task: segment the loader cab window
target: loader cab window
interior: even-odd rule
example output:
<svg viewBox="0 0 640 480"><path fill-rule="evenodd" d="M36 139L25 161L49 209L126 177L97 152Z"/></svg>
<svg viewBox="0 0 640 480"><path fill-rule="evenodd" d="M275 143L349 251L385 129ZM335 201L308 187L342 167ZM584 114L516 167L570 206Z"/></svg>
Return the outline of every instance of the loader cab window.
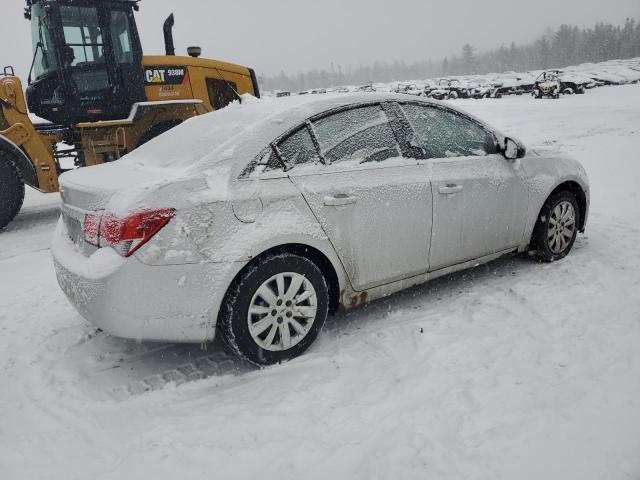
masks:
<svg viewBox="0 0 640 480"><path fill-rule="evenodd" d="M51 73L55 72L57 68L57 62L55 53L52 47L52 43L49 24L42 4L39 3L33 6L31 27L32 31L32 43L34 51L33 68L34 79L38 79L44 77Z"/></svg>
<svg viewBox="0 0 640 480"><path fill-rule="evenodd" d="M61 6L60 11L63 29L64 43L61 47L60 58L63 67L72 67L72 78L79 95L90 95L94 92L103 91L109 89L109 78L104 53L105 46L103 33L97 7Z"/></svg>
<svg viewBox="0 0 640 480"><path fill-rule="evenodd" d="M111 12L111 37L116 63L121 64L132 64L134 60L133 56L132 33L128 15L125 11L119 10L115 10Z"/></svg>
<svg viewBox="0 0 640 480"><path fill-rule="evenodd" d="M238 88L236 83L228 80L207 78L206 83L209 99L214 110L218 110L225 107L230 103L237 99L236 93Z"/></svg>
<svg viewBox="0 0 640 480"><path fill-rule="evenodd" d="M85 65L89 63L95 63L104 62L104 43L102 31L99 21L98 13L96 7L60 6L63 28L65 44L61 53L61 60L65 66L72 66Z"/></svg>

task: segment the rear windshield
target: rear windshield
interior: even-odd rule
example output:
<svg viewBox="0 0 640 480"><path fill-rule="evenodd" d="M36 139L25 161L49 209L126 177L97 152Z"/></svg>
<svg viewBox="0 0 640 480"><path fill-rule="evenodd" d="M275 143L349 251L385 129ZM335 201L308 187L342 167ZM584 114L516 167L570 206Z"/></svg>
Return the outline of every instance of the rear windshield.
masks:
<svg viewBox="0 0 640 480"><path fill-rule="evenodd" d="M203 160L212 163L233 157L233 152L229 150L225 152L224 146L233 144L232 140L258 124L269 112L269 102L261 101L257 102L249 100L245 105L235 101L224 109L189 119L182 124L148 142L128 155L126 159L145 166L181 169L185 169Z"/></svg>

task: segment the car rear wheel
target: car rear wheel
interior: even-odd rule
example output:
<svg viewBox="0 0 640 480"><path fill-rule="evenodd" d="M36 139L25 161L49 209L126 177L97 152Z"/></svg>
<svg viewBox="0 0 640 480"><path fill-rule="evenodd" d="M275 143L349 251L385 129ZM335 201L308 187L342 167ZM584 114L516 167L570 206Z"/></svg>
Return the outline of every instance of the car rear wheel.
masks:
<svg viewBox="0 0 640 480"><path fill-rule="evenodd" d="M271 365L292 359L304 353L317 337L327 317L329 304L328 287L320 269L309 259L289 253L283 253L264 258L244 271L230 288L220 312L218 327L225 342L234 353L259 366Z"/></svg>
<svg viewBox="0 0 640 480"><path fill-rule="evenodd" d="M571 251L576 239L580 222L580 213L577 202L573 194L568 191L561 191L548 198L539 215L532 237L531 250L538 259L545 262L550 262L562 259Z"/></svg>
<svg viewBox="0 0 640 480"><path fill-rule="evenodd" d="M0 151L0 230L6 226L16 217L20 210L24 201L25 191L25 185L17 168L8 155L4 155Z"/></svg>

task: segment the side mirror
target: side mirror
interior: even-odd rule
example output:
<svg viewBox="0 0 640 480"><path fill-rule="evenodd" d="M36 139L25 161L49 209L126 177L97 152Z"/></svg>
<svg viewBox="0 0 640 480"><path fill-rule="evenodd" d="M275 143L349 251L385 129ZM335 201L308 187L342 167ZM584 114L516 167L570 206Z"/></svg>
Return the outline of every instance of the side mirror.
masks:
<svg viewBox="0 0 640 480"><path fill-rule="evenodd" d="M514 139L507 137L505 140L505 147L503 152L504 156L508 159L513 160L524 157L526 153L526 148L521 143Z"/></svg>

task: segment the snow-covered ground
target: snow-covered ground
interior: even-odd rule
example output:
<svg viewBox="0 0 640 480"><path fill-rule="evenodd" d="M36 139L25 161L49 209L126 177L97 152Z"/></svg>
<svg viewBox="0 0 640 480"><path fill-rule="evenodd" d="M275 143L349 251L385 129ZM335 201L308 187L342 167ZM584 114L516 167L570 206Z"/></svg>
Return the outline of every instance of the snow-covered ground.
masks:
<svg viewBox="0 0 640 480"><path fill-rule="evenodd" d="M591 178L592 208L587 233L579 237L573 252L562 262L544 266L522 258L508 258L413 289L350 314L334 317L308 354L285 365L258 371L227 356L218 346L138 344L101 334L77 315L58 289L48 248L57 215L57 197L29 193L24 211L0 237L0 479L9 480L256 478L355 479L638 479L640 470L640 85L602 88L557 100L534 100L529 96L454 102L505 131L514 133L530 147L551 145L569 151L584 164Z"/></svg>

